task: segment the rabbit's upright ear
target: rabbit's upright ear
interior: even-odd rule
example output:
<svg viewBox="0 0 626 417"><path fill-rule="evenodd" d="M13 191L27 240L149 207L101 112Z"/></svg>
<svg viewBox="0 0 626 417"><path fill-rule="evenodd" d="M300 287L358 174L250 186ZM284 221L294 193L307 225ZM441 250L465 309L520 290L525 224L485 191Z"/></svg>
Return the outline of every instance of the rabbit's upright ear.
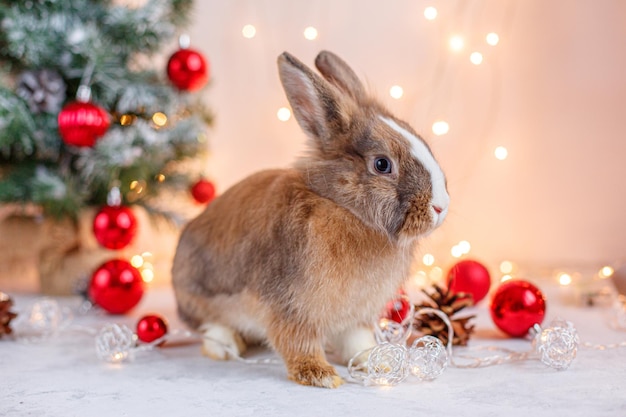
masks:
<svg viewBox="0 0 626 417"><path fill-rule="evenodd" d="M316 58L315 65L325 79L337 87L357 100L364 98L366 94L363 84L349 65L339 57L333 53L328 51L321 51Z"/></svg>
<svg viewBox="0 0 626 417"><path fill-rule="evenodd" d="M297 121L304 131L313 137L321 140L322 144L332 137L335 132L343 129L347 124L350 113L350 103L346 102L338 90L289 53L285 52L278 57L279 76L284 89Z"/></svg>

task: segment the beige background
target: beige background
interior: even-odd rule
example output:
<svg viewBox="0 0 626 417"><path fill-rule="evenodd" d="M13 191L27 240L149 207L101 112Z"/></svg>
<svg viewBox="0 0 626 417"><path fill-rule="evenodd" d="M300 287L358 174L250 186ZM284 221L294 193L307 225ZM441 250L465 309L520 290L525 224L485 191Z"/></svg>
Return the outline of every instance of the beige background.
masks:
<svg viewBox="0 0 626 417"><path fill-rule="evenodd" d="M451 213L445 225L424 243L424 250L434 253L443 266L450 261L449 248L463 239L472 244L472 255L494 265L505 258L530 267L598 267L604 264L618 265L626 259L626 186L624 122L626 118L626 3L618 0L586 1L555 0L397 1L350 0L300 1L278 0L232 1L198 0L190 32L193 46L203 52L211 62L212 82L204 95L218 117L210 135L213 153L207 169L221 191L258 169L288 165L301 150L304 137L293 119L281 123L275 115L278 108L287 104L277 77L275 59L285 49L311 64L318 50L329 49L343 56L389 106L429 140L448 177L452 200ZM465 36L465 48L456 54L450 51L446 42L453 32ZM436 138L429 129L436 119L449 121L449 134ZM406 95L398 101L391 98L387 91L394 83L403 86ZM317 40L307 41L301 33L310 24L320 31ZM258 34L251 40L240 34L244 24L255 24ZM491 30L500 34L500 44L491 48L483 39ZM436 6L440 15L432 22L422 16L425 6ZM510 156L503 162L493 157L496 146L506 146ZM485 60L477 67L467 59L472 51L482 51Z"/></svg>

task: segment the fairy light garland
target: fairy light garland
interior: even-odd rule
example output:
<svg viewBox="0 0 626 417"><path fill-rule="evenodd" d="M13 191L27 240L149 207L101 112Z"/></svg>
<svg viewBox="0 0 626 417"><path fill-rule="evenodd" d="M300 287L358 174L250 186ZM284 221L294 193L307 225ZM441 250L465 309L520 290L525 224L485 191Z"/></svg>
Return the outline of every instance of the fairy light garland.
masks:
<svg viewBox="0 0 626 417"><path fill-rule="evenodd" d="M578 333L572 323L559 318L555 319L547 328L541 328L537 323L531 330L533 347L525 352L494 346L478 346L469 350L474 353L487 352L482 356L455 353L453 349L454 329L448 316L440 310L432 308L421 308L416 311L411 303L410 311L401 323L388 319L380 319L375 328L376 346L359 352L352 357L347 366L349 375L353 380L366 386L375 385L397 385L412 376L419 380L430 381L440 376L447 367L470 369L530 360L539 360L545 365L556 370L566 370L576 357L579 348L598 350L625 348L626 342L607 344L580 343ZM101 360L108 363L119 363L133 360L138 353L150 351L173 337L192 339L199 339L194 333L184 330L173 330L148 343L138 343L138 336L127 325L114 323L106 324L97 331L92 328L72 324L73 316L69 308L60 306L55 299L43 298L33 304L18 332L17 340L28 343L39 342L55 337L68 330L95 336L95 354ZM415 339L407 347L407 341L412 337L413 321L422 314L434 314L440 317L448 328L449 336L447 346L433 336L423 336ZM220 341L204 337L208 342L221 344L231 359L251 365L268 364L282 364L277 358L245 359ZM617 316L614 324L617 329L626 330L626 300L622 297L615 304Z"/></svg>

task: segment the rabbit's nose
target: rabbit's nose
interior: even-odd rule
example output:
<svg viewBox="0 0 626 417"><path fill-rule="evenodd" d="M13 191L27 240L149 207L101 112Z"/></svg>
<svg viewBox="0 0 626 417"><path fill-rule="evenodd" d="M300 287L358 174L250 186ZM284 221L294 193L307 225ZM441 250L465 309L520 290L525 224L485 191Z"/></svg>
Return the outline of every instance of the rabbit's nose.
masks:
<svg viewBox="0 0 626 417"><path fill-rule="evenodd" d="M439 214L444 210L438 206L434 205L432 205L433 210L438 214Z"/></svg>

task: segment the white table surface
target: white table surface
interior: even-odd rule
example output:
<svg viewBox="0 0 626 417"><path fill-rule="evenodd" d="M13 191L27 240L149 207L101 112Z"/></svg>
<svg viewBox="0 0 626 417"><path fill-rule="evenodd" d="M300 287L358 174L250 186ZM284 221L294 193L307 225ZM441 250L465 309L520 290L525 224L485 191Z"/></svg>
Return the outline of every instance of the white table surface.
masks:
<svg viewBox="0 0 626 417"><path fill-rule="evenodd" d="M37 343L26 343L6 338L0 339L0 416L340 416L502 416L538 417L543 416L626 416L626 348L599 350L581 348L570 369L558 372L537 361L518 362L478 369L448 368L436 381L424 382L411 379L393 387L365 387L351 381L334 390L304 387L288 381L282 364L253 365L237 362L215 362L201 355L199 343L188 343L139 353L133 361L115 365L105 363L96 357L93 336L86 333L65 331L54 338ZM557 296L548 294L547 320L559 315L575 323L582 341L597 344L619 343L626 340L626 332L612 329L609 325L611 310L605 307L591 308L559 305ZM140 317L153 311L167 318L171 329L184 329L175 315L175 305L171 288L150 289L136 308L126 316L109 316L93 312L73 319L74 324L97 330L106 323L121 323L133 328ZM475 308L477 331L469 344L505 347L522 351L530 349L530 341L506 338L494 328L484 302ZM13 294L16 312L26 311L38 297ZM260 351L252 357L274 356L272 352ZM339 366L338 371L344 378L348 378L347 368ZM59 299L62 304L73 304L76 300Z"/></svg>

